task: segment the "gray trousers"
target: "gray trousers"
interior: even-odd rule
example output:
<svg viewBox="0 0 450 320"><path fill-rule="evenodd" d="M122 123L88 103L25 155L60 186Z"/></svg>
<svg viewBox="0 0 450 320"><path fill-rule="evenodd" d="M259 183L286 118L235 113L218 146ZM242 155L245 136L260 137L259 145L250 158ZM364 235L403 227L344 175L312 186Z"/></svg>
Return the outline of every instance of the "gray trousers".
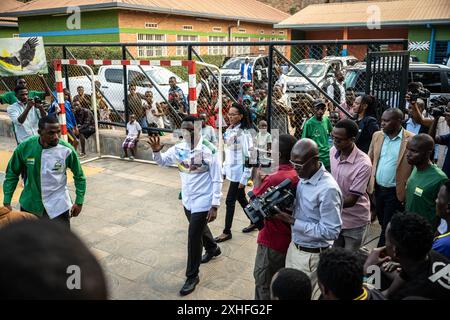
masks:
<svg viewBox="0 0 450 320"><path fill-rule="evenodd" d="M258 244L255 262L254 272L255 284L255 300L270 300L270 286L271 280L274 274L280 269L285 267L286 254L279 252L262 245Z"/></svg>
<svg viewBox="0 0 450 320"><path fill-rule="evenodd" d="M344 248L350 251L357 251L361 246L366 235L367 229L368 231L369 224L363 226L355 228L349 229L342 229L337 240L335 240L333 247L339 247Z"/></svg>

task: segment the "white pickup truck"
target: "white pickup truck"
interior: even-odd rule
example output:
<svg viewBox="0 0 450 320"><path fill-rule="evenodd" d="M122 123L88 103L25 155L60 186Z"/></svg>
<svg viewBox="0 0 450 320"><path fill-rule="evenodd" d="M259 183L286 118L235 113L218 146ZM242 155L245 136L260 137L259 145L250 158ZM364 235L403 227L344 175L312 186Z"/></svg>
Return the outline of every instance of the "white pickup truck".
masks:
<svg viewBox="0 0 450 320"><path fill-rule="evenodd" d="M128 83L137 82L137 92L143 94L149 90L153 92L154 100L156 102L164 101L163 97L159 94L155 87L153 87L141 70L143 70L152 80L166 99L168 98L169 82L169 77L175 77L177 81L177 85L182 89L187 99L188 89L188 84L171 71L163 67L155 66L142 66L142 69L138 66L127 66L127 72ZM100 66L98 73L94 78L102 83L100 88L106 98L117 111L124 111L123 67L119 65ZM91 94L91 89L92 85L87 76L69 77L69 84L72 97L77 95L77 86L83 86L86 94ZM64 78L62 83L65 84Z"/></svg>

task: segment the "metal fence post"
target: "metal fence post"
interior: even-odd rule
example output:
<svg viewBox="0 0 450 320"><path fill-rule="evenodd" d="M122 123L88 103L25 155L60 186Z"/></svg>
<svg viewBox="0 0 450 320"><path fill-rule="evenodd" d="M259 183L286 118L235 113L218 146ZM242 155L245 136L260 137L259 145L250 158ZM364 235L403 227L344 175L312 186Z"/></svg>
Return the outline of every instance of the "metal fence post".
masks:
<svg viewBox="0 0 450 320"><path fill-rule="evenodd" d="M124 101L125 119L125 123L127 124L129 120L129 116L128 99L127 72L127 68L125 64L123 67L123 79L124 97ZM124 45L122 45L122 59L125 60L127 59L127 55L126 46Z"/></svg>
<svg viewBox="0 0 450 320"><path fill-rule="evenodd" d="M188 45L187 47L188 51L187 54L187 58L188 60L192 60L192 45Z"/></svg>
<svg viewBox="0 0 450 320"><path fill-rule="evenodd" d="M65 80L65 85L68 90L70 90L69 84L69 78L68 69L67 65L63 65L64 74ZM62 49L63 52L62 53L63 59L67 59L67 53L66 46L63 46Z"/></svg>
<svg viewBox="0 0 450 320"><path fill-rule="evenodd" d="M271 127L272 107L273 83L272 85L273 79L273 56L274 52L273 49L273 45L269 45L269 49L268 74L268 87L267 112L267 116L268 131L271 132Z"/></svg>

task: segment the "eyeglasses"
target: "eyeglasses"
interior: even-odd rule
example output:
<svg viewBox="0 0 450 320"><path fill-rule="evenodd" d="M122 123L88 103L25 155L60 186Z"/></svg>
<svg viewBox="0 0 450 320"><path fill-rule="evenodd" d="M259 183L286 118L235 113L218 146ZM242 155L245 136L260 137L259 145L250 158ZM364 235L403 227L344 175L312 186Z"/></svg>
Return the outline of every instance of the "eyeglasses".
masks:
<svg viewBox="0 0 450 320"><path fill-rule="evenodd" d="M318 158L318 156L313 156L315 157L312 157L306 161L302 164L297 163L291 160L289 160L290 162L294 167L294 169L298 170L302 170L306 164L310 162L313 159Z"/></svg>
<svg viewBox="0 0 450 320"><path fill-rule="evenodd" d="M338 143L349 140L349 138L344 138L346 139L339 138L335 136L331 135L333 142L334 140L337 144Z"/></svg>

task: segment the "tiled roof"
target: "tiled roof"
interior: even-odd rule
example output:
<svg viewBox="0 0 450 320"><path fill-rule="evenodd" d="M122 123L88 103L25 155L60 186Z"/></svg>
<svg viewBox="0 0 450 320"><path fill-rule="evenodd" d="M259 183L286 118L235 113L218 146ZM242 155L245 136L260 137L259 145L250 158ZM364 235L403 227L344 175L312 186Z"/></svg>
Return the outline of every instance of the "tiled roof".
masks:
<svg viewBox="0 0 450 320"><path fill-rule="evenodd" d="M278 24L277 27L284 28L288 27L301 29L316 28L327 28L335 26L366 26L368 21L373 21L372 18L378 16L381 26L394 25L413 25L431 23L450 23L450 0L403 0L401 1L375 1L353 2L323 4L311 5L302 10Z"/></svg>
<svg viewBox="0 0 450 320"><path fill-rule="evenodd" d="M281 11L255 0L148 0L43 0L34 0L15 10L10 11L9 16L19 16L61 13L66 12L66 8L70 6L78 6L82 11L91 10L97 10L115 8L119 8L178 15L183 15L217 19L237 20L253 22L270 23L278 23L290 16Z"/></svg>

